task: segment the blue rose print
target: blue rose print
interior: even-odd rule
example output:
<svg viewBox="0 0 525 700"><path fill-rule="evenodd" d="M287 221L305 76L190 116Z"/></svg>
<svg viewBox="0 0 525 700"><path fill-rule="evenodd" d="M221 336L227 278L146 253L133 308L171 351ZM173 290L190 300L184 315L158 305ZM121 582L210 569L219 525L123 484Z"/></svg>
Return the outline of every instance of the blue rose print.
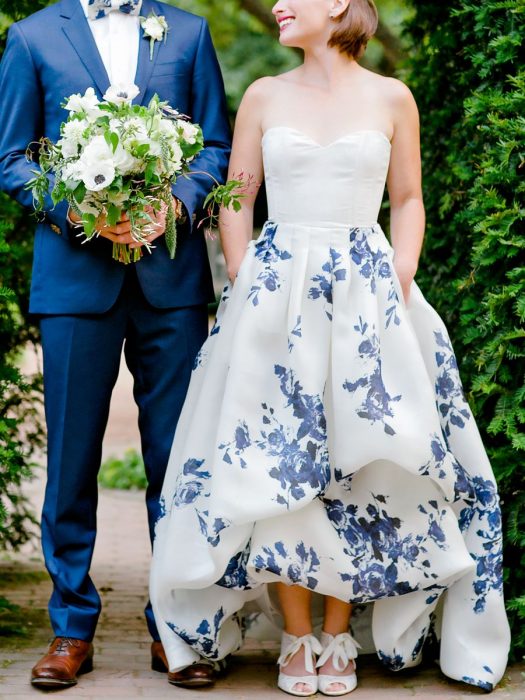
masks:
<svg viewBox="0 0 525 700"><path fill-rule="evenodd" d="M475 613L482 613L485 609L487 596L492 590L502 594L503 582L502 555L502 531L501 514L496 486L493 481L477 476L472 478L473 487L475 492L475 501L473 505L469 505L460 512L459 520L460 530L465 531L473 524L476 528L476 532L482 543L482 553L470 552L476 564L476 577L473 582L473 608Z"/></svg>
<svg viewBox="0 0 525 700"><path fill-rule="evenodd" d="M391 396L384 385L381 368L380 343L379 338L372 327L368 332L369 325L359 316L359 324L353 327L363 337L363 341L359 344L358 352L361 359L369 360L374 363L372 371L353 382L349 380L344 381L343 388L353 394L361 389L366 389L366 395L363 402L357 412L358 416L366 419L373 423L382 422L385 433L389 435L394 435L395 431L386 418L395 417L392 404L401 400L401 395Z"/></svg>
<svg viewBox="0 0 525 700"><path fill-rule="evenodd" d="M254 564L257 571L265 570L278 575L285 579L289 584L300 584L312 590L316 589L318 581L314 574L320 569L320 560L313 547L307 547L303 541L298 543L293 554L287 551L282 541L278 541L272 546L267 546L263 548L264 555L256 555Z"/></svg>
<svg viewBox="0 0 525 700"><path fill-rule="evenodd" d="M427 528L426 533L401 535L402 521L388 514L388 498L383 495L372 495L373 503L369 503L364 513L352 504L346 505L341 501L324 499L329 519L339 535L346 543L345 552L351 559L353 565L357 570L357 575L351 575L345 572L340 574L341 580L352 583L352 600L356 602L365 602L388 596L399 595L410 592L412 588L408 581L400 580L397 564L401 561L419 570L428 581L428 589L436 589L435 574L431 573L427 545L430 541L442 549L446 549L445 535L440 524L446 514L433 499L426 506L420 505L419 510L427 516Z"/></svg>
<svg viewBox="0 0 525 700"><path fill-rule="evenodd" d="M218 638L221 624L225 616L222 606L216 613L211 621L204 618L193 632L180 627L175 622L168 622L166 623L169 628L189 645L193 647L200 654L210 659L215 659L219 656Z"/></svg>
<svg viewBox="0 0 525 700"><path fill-rule="evenodd" d="M347 279L347 271L342 265L342 254L338 253L335 249L330 248L329 253L330 257L328 261L322 265L322 273L315 275L311 280L314 284L309 291L308 298L315 300L320 298L324 299L325 305L325 312L330 322L332 318L333 290L333 283Z"/></svg>
<svg viewBox="0 0 525 700"><path fill-rule="evenodd" d="M274 292L280 288L280 276L277 266L277 262L290 260L292 256L288 251L278 248L274 242L275 235L277 231L277 225L273 223L269 223L265 228L262 238L255 245L255 258L264 263L264 268L258 275L256 279L256 283L252 285L248 298L252 300L253 306L258 306L260 302L260 293L264 290L270 292Z"/></svg>
<svg viewBox="0 0 525 700"><path fill-rule="evenodd" d="M471 412L465 397L459 374L457 363L450 341L444 336L442 331L434 331L435 342L440 349L435 352L436 365L440 369L435 384L435 388L437 399L437 406L443 421L443 429L446 437L450 437L451 425L461 429L465 427L465 422L471 419Z"/></svg>

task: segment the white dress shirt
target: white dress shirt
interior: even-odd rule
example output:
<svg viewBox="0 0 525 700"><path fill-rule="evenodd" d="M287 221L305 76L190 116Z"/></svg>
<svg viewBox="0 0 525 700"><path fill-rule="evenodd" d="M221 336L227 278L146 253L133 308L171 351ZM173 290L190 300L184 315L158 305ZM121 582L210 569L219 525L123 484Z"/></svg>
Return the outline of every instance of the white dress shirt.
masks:
<svg viewBox="0 0 525 700"><path fill-rule="evenodd" d="M105 17L95 20L88 20L88 22L107 73L112 85L120 83L127 85L135 83L139 49L140 25L139 16L131 15L118 11L112 11ZM80 0L86 19L88 16L88 0Z"/></svg>

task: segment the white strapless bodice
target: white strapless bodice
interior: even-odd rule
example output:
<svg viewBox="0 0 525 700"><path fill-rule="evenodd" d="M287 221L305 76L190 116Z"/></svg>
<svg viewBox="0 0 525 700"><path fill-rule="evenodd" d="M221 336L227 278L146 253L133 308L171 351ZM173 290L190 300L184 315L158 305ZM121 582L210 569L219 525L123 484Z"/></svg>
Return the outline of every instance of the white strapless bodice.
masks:
<svg viewBox="0 0 525 700"><path fill-rule="evenodd" d="M321 145L299 130L283 126L269 128L264 134L262 142L269 219L279 223L306 223L310 225L326 225L341 224L351 226L369 226L376 223L383 196L390 159L391 144L385 134L377 130L367 130L350 132L325 146Z"/></svg>

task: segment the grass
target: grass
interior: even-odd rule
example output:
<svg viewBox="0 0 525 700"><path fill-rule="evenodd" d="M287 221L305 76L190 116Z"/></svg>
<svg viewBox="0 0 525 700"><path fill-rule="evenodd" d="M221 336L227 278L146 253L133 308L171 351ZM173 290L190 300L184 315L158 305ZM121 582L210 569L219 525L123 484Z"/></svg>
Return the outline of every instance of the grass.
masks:
<svg viewBox="0 0 525 700"><path fill-rule="evenodd" d="M26 606L15 605L3 596L0 596L0 648L3 658L10 651L16 651L33 645L37 642L44 641L49 637L49 621L46 609L30 604ZM0 590L5 590L24 587L30 587L48 580L47 572L40 571L16 571L11 569L7 571L0 571ZM3 665L4 668L10 663L8 658L4 658Z"/></svg>

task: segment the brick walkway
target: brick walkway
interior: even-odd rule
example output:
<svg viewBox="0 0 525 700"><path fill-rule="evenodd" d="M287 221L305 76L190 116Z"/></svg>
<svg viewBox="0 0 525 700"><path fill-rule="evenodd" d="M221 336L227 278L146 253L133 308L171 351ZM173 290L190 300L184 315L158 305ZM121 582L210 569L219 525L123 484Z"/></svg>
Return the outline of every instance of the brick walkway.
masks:
<svg viewBox="0 0 525 700"><path fill-rule="evenodd" d="M95 641L95 671L82 677L77 686L62 692L69 698L88 698L100 700L112 698L158 697L188 699L205 697L215 700L262 700L287 697L274 687L276 643L250 645L234 658L229 674L211 691L188 691L168 686L165 676L149 670L149 641L142 612L147 588L149 557L145 510L142 493L102 491L99 505L99 531L92 572L103 599L103 610ZM465 700L485 694L462 684L448 682L435 667L395 674L385 672L374 659L367 657L359 660L359 688L350 696L356 700L401 700L405 698L431 698L435 700ZM36 630L30 646L12 652L0 641L0 700L36 699L41 692L30 688L29 669L45 649L50 632L45 626ZM105 454L121 454L126 447L138 447L135 410L132 403L129 375L122 371L117 387L105 444ZM1 593L14 603L29 608L35 613L46 608L50 583L45 579L10 587ZM501 686L490 696L497 699L525 700L525 685L521 666L509 669ZM26 550L21 556L0 562L0 573L43 571L39 552ZM28 494L39 511L44 481L41 477L29 486Z"/></svg>

